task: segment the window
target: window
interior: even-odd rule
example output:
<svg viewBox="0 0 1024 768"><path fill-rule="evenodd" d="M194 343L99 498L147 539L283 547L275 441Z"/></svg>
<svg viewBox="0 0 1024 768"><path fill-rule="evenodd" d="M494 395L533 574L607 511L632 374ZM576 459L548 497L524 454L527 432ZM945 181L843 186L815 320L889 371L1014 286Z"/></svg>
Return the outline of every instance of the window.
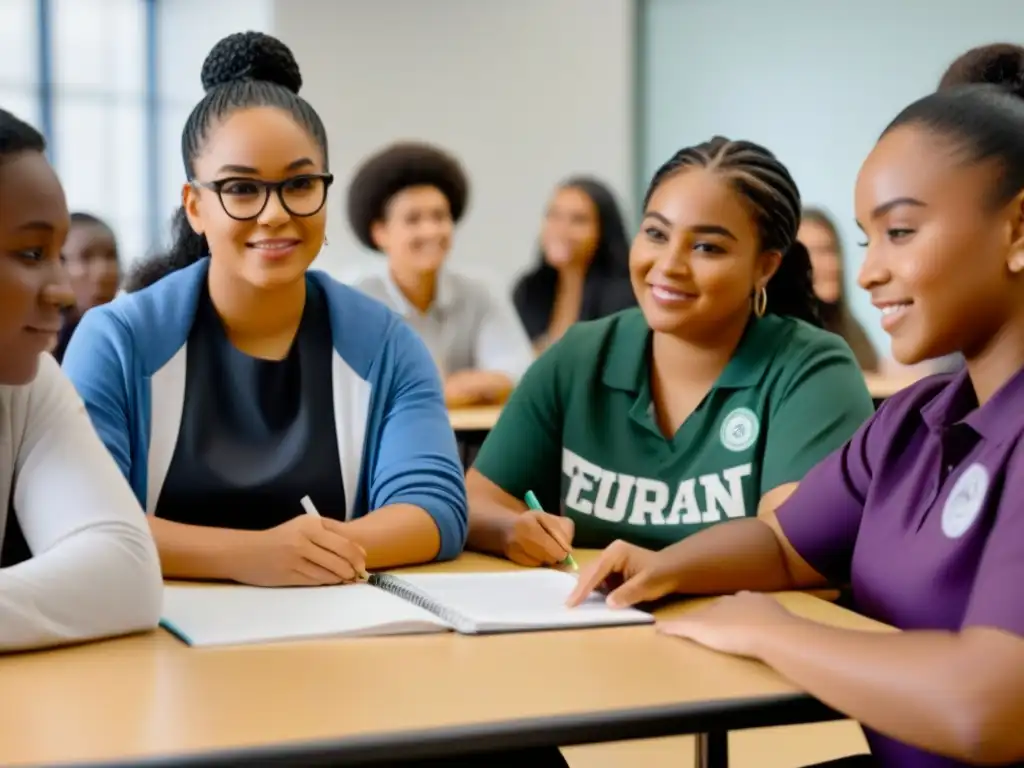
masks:
<svg viewBox="0 0 1024 768"><path fill-rule="evenodd" d="M72 210L83 210L105 219L116 231L122 256L126 263L145 255L148 249L148 182L151 164L147 156L146 29L145 6L142 0L51 0L53 68L53 156Z"/></svg>
<svg viewBox="0 0 1024 768"><path fill-rule="evenodd" d="M206 55L219 38L242 29L270 30L273 20L274 0L0 0L0 106L46 133L53 162L65 188L70 209L87 211L106 220L116 232L125 262L142 257L167 237L171 215L179 203L183 175L179 146L181 130L191 109L202 95L199 70Z"/></svg>
<svg viewBox="0 0 1024 768"><path fill-rule="evenodd" d="M0 106L30 124L40 128L39 91L39 62L37 4L36 0L0 0Z"/></svg>
<svg viewBox="0 0 1024 768"><path fill-rule="evenodd" d="M274 0L161 0L156 5L158 35L157 46L159 57L157 90L159 94L159 156L158 163L160 184L156 209L163 236L167 236L171 217L180 204L182 187L185 177L180 150L182 130L191 111L203 95L201 72L203 61L213 46L223 37L244 30L271 32L273 24Z"/></svg>

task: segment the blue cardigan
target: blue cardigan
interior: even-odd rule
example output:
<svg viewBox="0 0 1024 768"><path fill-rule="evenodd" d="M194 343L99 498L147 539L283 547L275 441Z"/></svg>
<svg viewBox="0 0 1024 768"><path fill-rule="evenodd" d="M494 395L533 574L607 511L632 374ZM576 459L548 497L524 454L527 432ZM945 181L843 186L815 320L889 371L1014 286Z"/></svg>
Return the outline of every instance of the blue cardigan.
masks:
<svg viewBox="0 0 1024 768"><path fill-rule="evenodd" d="M306 278L322 288L328 305L334 345L332 368L335 423L346 501L345 520L355 519L387 505L405 503L426 509L438 526L441 544L438 559L454 559L466 543L468 513L463 471L444 400L439 374L426 348L414 331L381 303L320 273L310 270ZM62 366L81 395L94 426L149 515L153 514L175 449L185 394L186 345L208 269L208 258L168 276L140 292L125 295L84 315L66 351Z"/></svg>

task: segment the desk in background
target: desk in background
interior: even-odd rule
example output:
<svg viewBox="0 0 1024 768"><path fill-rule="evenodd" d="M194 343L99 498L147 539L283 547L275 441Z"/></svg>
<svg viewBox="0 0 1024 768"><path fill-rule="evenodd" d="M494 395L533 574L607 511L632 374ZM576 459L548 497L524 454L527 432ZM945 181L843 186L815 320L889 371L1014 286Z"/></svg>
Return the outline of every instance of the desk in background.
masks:
<svg viewBox="0 0 1024 768"><path fill-rule="evenodd" d="M449 411L450 421L456 436L460 457L464 468L469 469L472 465L478 452L489 432L497 421L503 406L480 406L465 408L453 409Z"/></svg>
<svg viewBox="0 0 1024 768"><path fill-rule="evenodd" d="M717 654L642 626L468 637L453 634L295 642L232 648L191 649L163 631L67 649L0 658L0 689L9 693L0 728L0 765L50 764L213 767L218 766L367 765L469 752L594 743L696 733L700 767L727 765L726 731L837 719L836 713L798 690L761 664ZM789 593L779 597L794 612L838 626L882 630L886 628L809 595ZM515 568L506 561L466 554L456 561L415 570L477 571ZM657 611L662 618L678 615L697 603L684 603ZM584 563L596 553L577 552Z"/></svg>

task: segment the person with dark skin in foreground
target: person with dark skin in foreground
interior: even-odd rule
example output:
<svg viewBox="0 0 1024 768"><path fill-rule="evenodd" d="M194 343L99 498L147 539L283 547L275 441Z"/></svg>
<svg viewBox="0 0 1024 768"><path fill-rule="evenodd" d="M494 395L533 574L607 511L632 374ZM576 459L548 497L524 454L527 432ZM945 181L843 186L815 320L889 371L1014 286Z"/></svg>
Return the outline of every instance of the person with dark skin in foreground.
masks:
<svg viewBox="0 0 1024 768"><path fill-rule="evenodd" d="M929 377L890 398L848 444L811 471L788 501L771 514L715 526L657 554L623 542L612 544L582 575L570 603L578 603L592 588L604 587L610 605L627 606L674 593L700 595L733 594L661 627L662 631L724 652L761 660L828 705L863 724L872 753L846 762L888 768L942 768L971 765L1020 765L1024 751L1024 608L1018 589L1024 575L1024 297L1024 55L983 48L966 54L973 69L988 72L992 84L952 86L912 103L888 126L862 167L856 185L856 217L865 235L866 255L858 280L881 311L896 359L907 365L960 351L966 360L964 372ZM849 584L857 611L905 631L872 633L829 627L794 616L764 592Z"/></svg>
<svg viewBox="0 0 1024 768"><path fill-rule="evenodd" d="M550 565L562 561L574 546L598 549L617 539L658 550L727 519L762 514L785 500L812 466L847 441L874 410L865 382L847 343L818 326L808 252L796 239L801 209L799 191L785 166L766 148L750 142L717 137L677 152L653 175L629 258L632 286L640 306L570 328L530 369L491 430L466 478L471 510L468 546L527 565ZM528 509L524 498L532 490L543 510Z"/></svg>
<svg viewBox="0 0 1024 768"><path fill-rule="evenodd" d="M44 136L10 113L0 109L0 500L0 652L55 646L152 629L157 625L162 604L162 583L158 556L140 508L129 487L100 442L74 390L49 352L55 346L62 313L75 300L60 257L70 224L64 191L46 157Z"/></svg>

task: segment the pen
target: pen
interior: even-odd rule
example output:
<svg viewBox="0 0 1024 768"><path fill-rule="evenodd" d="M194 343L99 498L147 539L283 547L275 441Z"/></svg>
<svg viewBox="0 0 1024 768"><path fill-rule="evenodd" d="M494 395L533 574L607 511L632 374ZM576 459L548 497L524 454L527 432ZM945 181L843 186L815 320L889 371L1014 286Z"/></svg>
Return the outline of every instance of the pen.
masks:
<svg viewBox="0 0 1024 768"><path fill-rule="evenodd" d="M322 517L309 496L308 495L303 497L300 501L301 504L306 513L314 517L318 518ZM367 582L370 578L368 573L364 570L360 569L357 574L360 579Z"/></svg>
<svg viewBox="0 0 1024 768"><path fill-rule="evenodd" d="M523 498L529 509L536 511L543 511L543 509L532 490L528 490ZM578 571L578 566L570 552L562 562L563 565L567 565L574 571Z"/></svg>

